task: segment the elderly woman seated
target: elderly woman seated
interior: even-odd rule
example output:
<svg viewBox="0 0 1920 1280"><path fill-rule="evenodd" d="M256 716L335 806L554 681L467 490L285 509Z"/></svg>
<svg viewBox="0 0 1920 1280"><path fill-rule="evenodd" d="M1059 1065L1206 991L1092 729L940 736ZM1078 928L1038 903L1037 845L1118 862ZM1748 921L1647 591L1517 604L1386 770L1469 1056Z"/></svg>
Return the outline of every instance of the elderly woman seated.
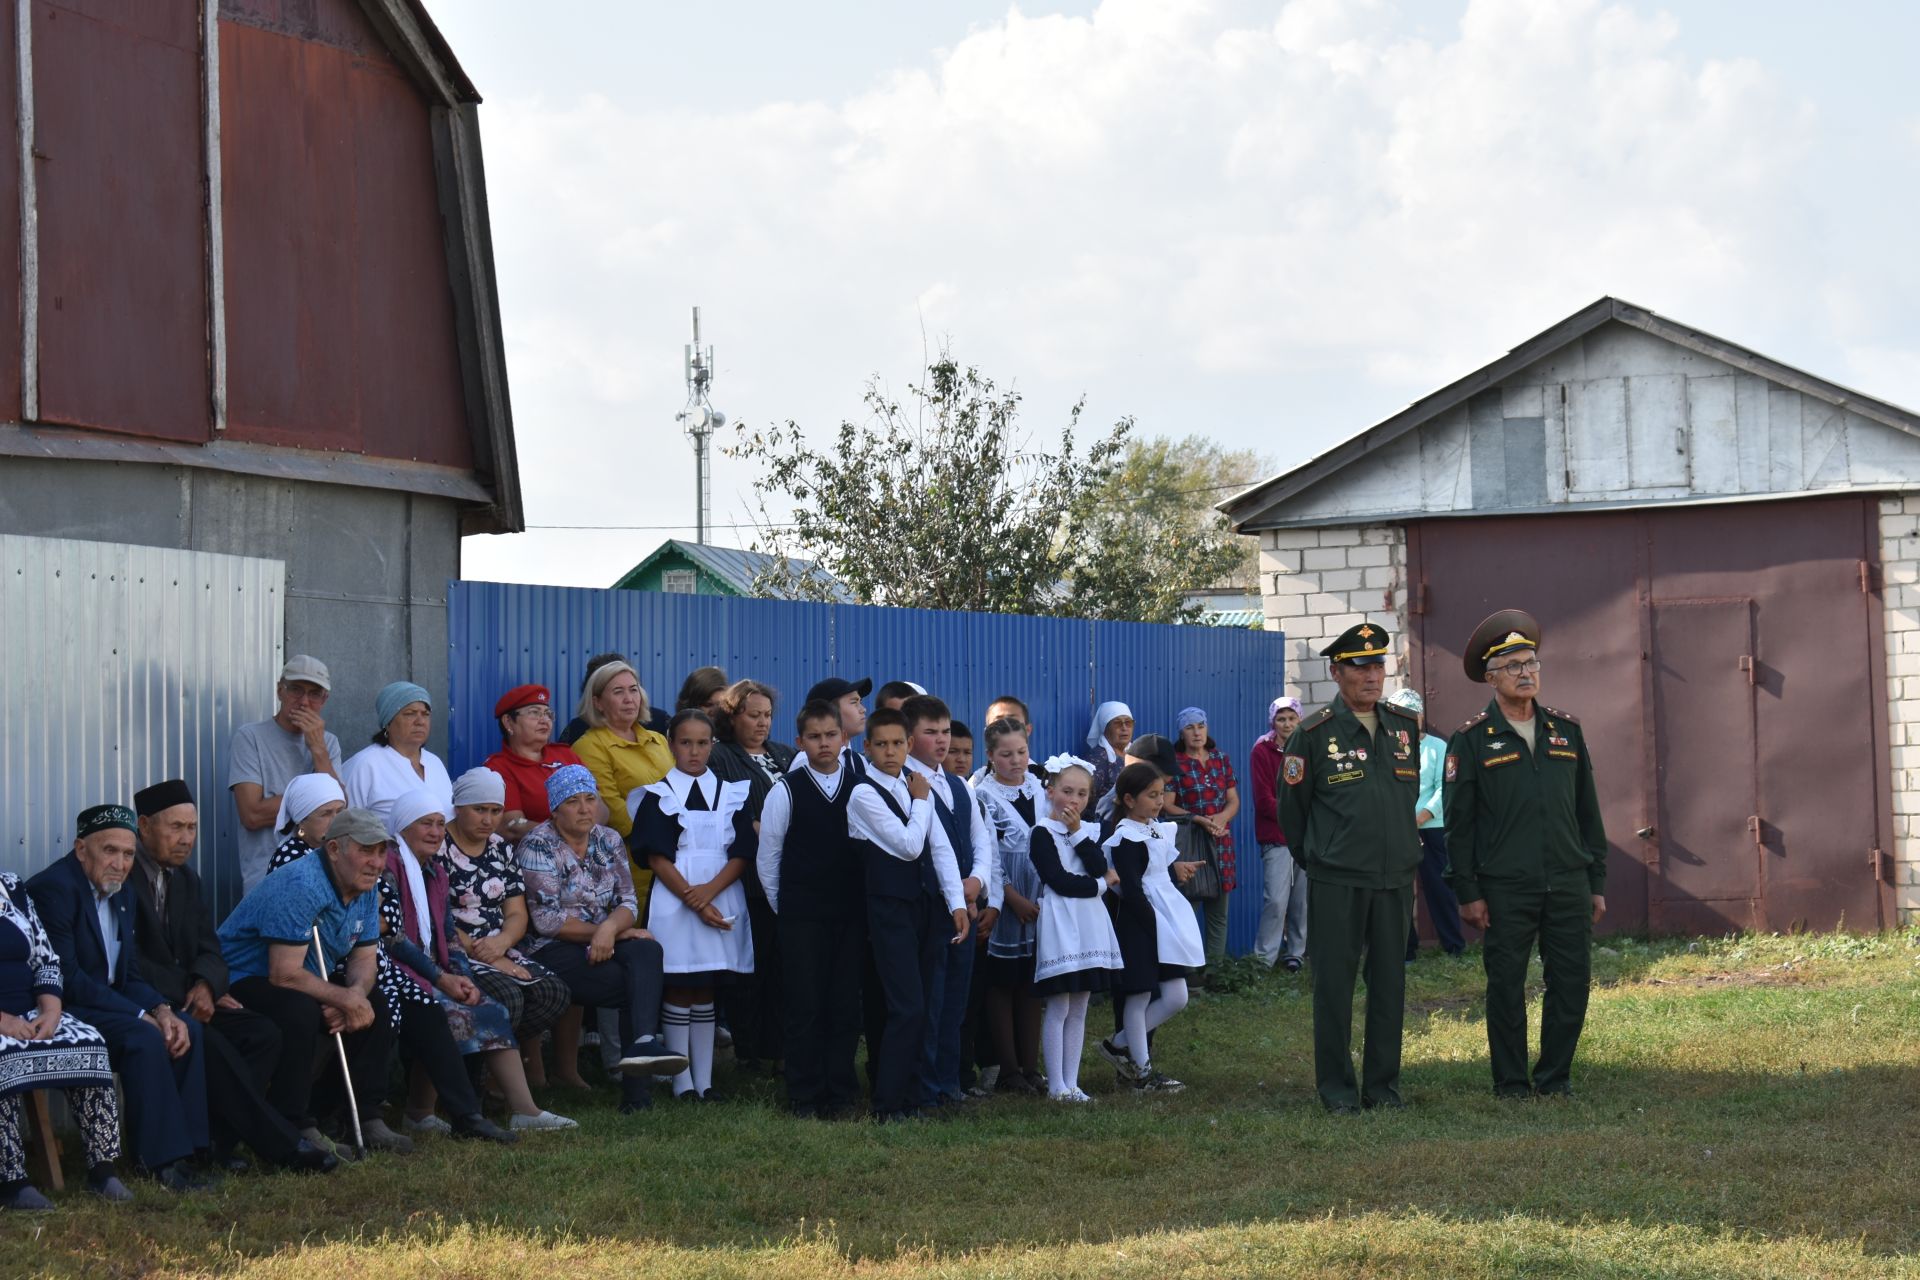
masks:
<svg viewBox="0 0 1920 1280"><path fill-rule="evenodd" d="M487 996L473 979L473 968L461 946L451 917L448 876L439 856L446 839L447 817L436 794L424 787L396 796L386 820L391 839L380 887L383 946L396 962L401 979L432 998L440 1017L435 1028L409 1043L415 1058L406 1124L415 1132L445 1132L500 1141L512 1138L482 1118L461 1058L479 1054L513 1111L511 1129L570 1129L575 1122L539 1108L528 1091L509 1012L503 1004ZM434 1115L434 1091L443 1092L455 1119L451 1125ZM423 1017L422 1026L435 1025L435 1018Z"/></svg>
<svg viewBox="0 0 1920 1280"><path fill-rule="evenodd" d="M517 844L516 855L524 878L533 933L522 949L560 976L579 1005L617 1010L621 1042L622 1112L651 1106L647 1076L683 1072L689 1063L685 1055L668 1052L658 1029L664 986L663 949L650 933L634 926L638 907L627 850L619 833L595 821L599 797L595 776L582 766L564 766L547 781L551 819L535 827Z"/></svg>
<svg viewBox="0 0 1920 1280"><path fill-rule="evenodd" d="M23 1099L30 1090L65 1088L85 1149L89 1190L112 1202L134 1198L114 1173L114 1162L119 1156L119 1117L106 1041L93 1027L63 1013L60 960L26 891L16 877L0 872L0 1210L41 1211L54 1207L27 1179Z"/></svg>

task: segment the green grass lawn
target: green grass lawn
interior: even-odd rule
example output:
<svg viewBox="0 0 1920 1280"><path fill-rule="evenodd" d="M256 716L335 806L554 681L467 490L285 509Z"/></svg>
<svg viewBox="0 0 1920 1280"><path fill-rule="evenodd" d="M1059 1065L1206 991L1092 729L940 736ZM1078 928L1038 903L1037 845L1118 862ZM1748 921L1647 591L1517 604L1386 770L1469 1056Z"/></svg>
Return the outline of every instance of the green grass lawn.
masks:
<svg viewBox="0 0 1920 1280"><path fill-rule="evenodd" d="M619 1117L610 1087L589 1101L550 1100L583 1122L582 1134L532 1135L510 1150L428 1139L413 1157L383 1157L324 1178L249 1175L188 1199L137 1186L138 1204L112 1209L69 1191L55 1215L0 1220L4 1274L126 1275L606 1277L823 1277L1498 1276L1920 1276L1920 932L1876 936L1747 937L1698 943L1608 940L1596 958L1597 983L1571 1102L1496 1104L1487 1079L1477 956L1423 959L1410 970L1403 1112L1327 1117L1313 1098L1307 979L1234 970L1240 989L1200 999L1159 1037L1157 1064L1190 1084L1179 1097L1126 1097L1091 1052L1082 1081L1101 1101L1081 1110L1010 1098L979 1105L957 1120L891 1127L794 1121L779 1113L770 1083L720 1074L735 1104Z"/></svg>

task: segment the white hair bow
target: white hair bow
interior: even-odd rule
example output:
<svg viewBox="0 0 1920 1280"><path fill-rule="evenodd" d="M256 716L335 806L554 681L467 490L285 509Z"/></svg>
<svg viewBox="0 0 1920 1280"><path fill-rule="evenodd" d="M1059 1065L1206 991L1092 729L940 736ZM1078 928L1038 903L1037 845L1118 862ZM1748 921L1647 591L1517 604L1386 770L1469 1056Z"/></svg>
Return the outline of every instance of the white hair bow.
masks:
<svg viewBox="0 0 1920 1280"><path fill-rule="evenodd" d="M1069 753L1059 753L1043 761L1043 767L1050 776L1054 776L1070 767L1079 767L1091 774L1095 772L1093 765L1080 757Z"/></svg>

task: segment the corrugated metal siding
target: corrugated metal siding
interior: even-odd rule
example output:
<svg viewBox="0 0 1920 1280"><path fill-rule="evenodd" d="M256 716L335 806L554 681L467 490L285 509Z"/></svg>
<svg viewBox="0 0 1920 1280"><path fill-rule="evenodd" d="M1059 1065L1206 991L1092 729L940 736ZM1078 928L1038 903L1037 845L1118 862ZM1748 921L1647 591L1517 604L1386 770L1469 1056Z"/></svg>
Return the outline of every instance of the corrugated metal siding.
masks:
<svg viewBox="0 0 1920 1280"><path fill-rule="evenodd" d="M678 595L457 581L450 589L449 732L453 767L468 768L498 748L491 705L505 689L529 681L547 684L563 706L574 701L585 659L603 650L629 653L653 701L669 705L686 673L699 665L718 664L736 678L751 675L782 692L775 734L788 741L797 700L811 684L829 674L915 681L942 696L978 736L986 705L1002 693L1019 696L1032 707L1037 756L1068 750L1083 754L1093 706L1109 698L1128 702L1140 731L1172 734L1174 715L1188 704L1206 708L1214 735L1242 778L1242 812L1234 827L1240 880L1230 908L1230 947L1237 952L1250 948L1259 915L1261 871L1245 774L1251 744L1264 729L1264 708L1284 687L1284 637L1278 633Z"/></svg>
<svg viewBox="0 0 1920 1280"><path fill-rule="evenodd" d="M229 742L237 725L271 716L282 645L284 567L280 561L118 544L0 535L0 616L7 620L8 660L0 666L0 718L11 730L0 739L0 869L30 875L71 848L74 816L84 807L107 802L131 804L133 793L154 781L184 776L200 802L201 834L194 865L215 889L217 915L237 901L236 817L226 789Z"/></svg>

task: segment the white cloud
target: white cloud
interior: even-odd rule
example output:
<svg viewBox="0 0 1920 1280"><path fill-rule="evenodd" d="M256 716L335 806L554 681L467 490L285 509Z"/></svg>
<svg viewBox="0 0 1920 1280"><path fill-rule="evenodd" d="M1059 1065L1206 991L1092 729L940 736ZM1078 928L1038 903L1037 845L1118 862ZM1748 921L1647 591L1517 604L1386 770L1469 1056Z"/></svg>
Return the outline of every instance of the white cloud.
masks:
<svg viewBox="0 0 1920 1280"><path fill-rule="evenodd" d="M1083 390L1096 423L1132 412L1149 433L1210 429L1290 464L1609 291L1760 347L1822 307L1827 277L1857 269L1845 248L1820 244L1818 195L1801 178L1823 125L1790 84L1751 61L1691 61L1677 50L1675 20L1626 3L1474 0L1442 35L1414 36L1407 14L1382 1L1301 0L1236 26L1209 4L1107 0L1090 19L1008 14L933 59L836 98L729 109L723 99L670 112L626 112L609 95L490 101L483 116L525 491L532 523L669 523L691 520L691 453L673 430L688 305L701 303L720 356L715 401L738 421L796 419L821 432L851 412L870 373L901 386L922 354L922 331L1026 392L1033 426L1049 433ZM468 572L604 585L666 534L469 540ZM713 485L719 520L739 519L754 478L723 459ZM1864 361L1912 381L1907 365L1860 333ZM1314 427L1297 430L1310 384Z"/></svg>

